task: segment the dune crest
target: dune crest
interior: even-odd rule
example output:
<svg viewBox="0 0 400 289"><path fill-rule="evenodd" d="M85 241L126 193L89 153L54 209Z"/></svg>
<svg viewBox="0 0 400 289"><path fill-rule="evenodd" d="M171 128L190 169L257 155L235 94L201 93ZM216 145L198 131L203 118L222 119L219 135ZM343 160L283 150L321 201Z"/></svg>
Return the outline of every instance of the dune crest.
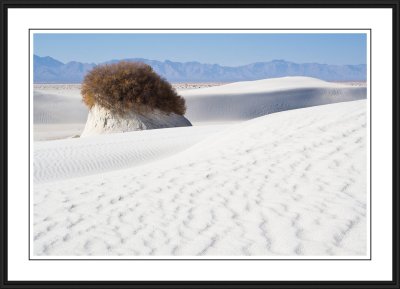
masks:
<svg viewBox="0 0 400 289"><path fill-rule="evenodd" d="M192 123L197 123L207 121L243 121L273 113L288 110L333 103L351 101L365 99L367 94L367 87L356 87L341 83L333 83L310 77L304 77L297 76L293 77L284 77L232 83L224 85L194 90L187 90L180 93L185 99L187 106L186 115Z"/></svg>

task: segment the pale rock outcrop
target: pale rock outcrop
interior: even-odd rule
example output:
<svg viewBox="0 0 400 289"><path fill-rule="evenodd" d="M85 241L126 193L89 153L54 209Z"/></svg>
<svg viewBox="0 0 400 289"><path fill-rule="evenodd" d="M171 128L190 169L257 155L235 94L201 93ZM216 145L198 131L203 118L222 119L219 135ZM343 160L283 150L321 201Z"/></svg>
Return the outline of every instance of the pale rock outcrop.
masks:
<svg viewBox="0 0 400 289"><path fill-rule="evenodd" d="M173 113L168 114L156 109L146 113L138 113L134 111L128 112L122 115L100 106L96 104L90 109L85 127L81 137L84 137L101 134L116 133L143 130L175 127L191 126L191 123L183 116Z"/></svg>

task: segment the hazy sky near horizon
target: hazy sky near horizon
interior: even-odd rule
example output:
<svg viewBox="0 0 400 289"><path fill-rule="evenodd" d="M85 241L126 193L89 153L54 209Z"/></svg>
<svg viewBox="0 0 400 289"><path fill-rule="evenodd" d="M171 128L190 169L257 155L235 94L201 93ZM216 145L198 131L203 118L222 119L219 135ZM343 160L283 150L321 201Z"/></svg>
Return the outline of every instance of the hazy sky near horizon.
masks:
<svg viewBox="0 0 400 289"><path fill-rule="evenodd" d="M365 64L367 55L367 35L362 33L352 34L345 33L341 34L322 33L303 34L233 33L183 33L148 33L144 34L126 33L121 34L109 33L104 34L56 33L35 33L33 41L34 54L41 56L49 56L63 62L76 61L90 63L99 63L113 59L136 58L143 58L162 61L168 60L182 62L197 61L203 63L218 64L226 66L235 66L258 62L264 62L279 59L300 63L316 62L315 63L340 65L349 64Z"/></svg>

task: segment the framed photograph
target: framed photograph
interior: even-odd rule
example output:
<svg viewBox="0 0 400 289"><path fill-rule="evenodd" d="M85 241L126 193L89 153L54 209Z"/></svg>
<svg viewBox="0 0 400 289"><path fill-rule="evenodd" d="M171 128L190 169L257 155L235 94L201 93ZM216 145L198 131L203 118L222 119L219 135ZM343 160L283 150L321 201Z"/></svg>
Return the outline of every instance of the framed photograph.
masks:
<svg viewBox="0 0 400 289"><path fill-rule="evenodd" d="M400 1L189 1L56 1L1 1L2 28L1 169L1 288L161 288L400 288L399 275L399 13Z"/></svg>

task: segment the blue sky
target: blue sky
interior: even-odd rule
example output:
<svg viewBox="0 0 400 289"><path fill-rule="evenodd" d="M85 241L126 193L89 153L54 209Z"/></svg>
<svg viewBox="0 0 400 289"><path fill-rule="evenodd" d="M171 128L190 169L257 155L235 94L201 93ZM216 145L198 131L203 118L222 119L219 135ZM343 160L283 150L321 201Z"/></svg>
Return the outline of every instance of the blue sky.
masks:
<svg viewBox="0 0 400 289"><path fill-rule="evenodd" d="M276 59L282 59L298 63L314 62L318 63L342 65L347 64L366 64L366 34L270 34L264 33L250 34L246 33L224 34L189 34L169 33L155 34L151 33L143 34L128 33L124 34L63 34L57 33L43 34L34 34L34 53L40 56L50 56L63 62L73 61L97 63L113 59L134 58L143 58L162 61L167 60L182 62L193 61L230 66L235 66L258 62L270 61Z"/></svg>

